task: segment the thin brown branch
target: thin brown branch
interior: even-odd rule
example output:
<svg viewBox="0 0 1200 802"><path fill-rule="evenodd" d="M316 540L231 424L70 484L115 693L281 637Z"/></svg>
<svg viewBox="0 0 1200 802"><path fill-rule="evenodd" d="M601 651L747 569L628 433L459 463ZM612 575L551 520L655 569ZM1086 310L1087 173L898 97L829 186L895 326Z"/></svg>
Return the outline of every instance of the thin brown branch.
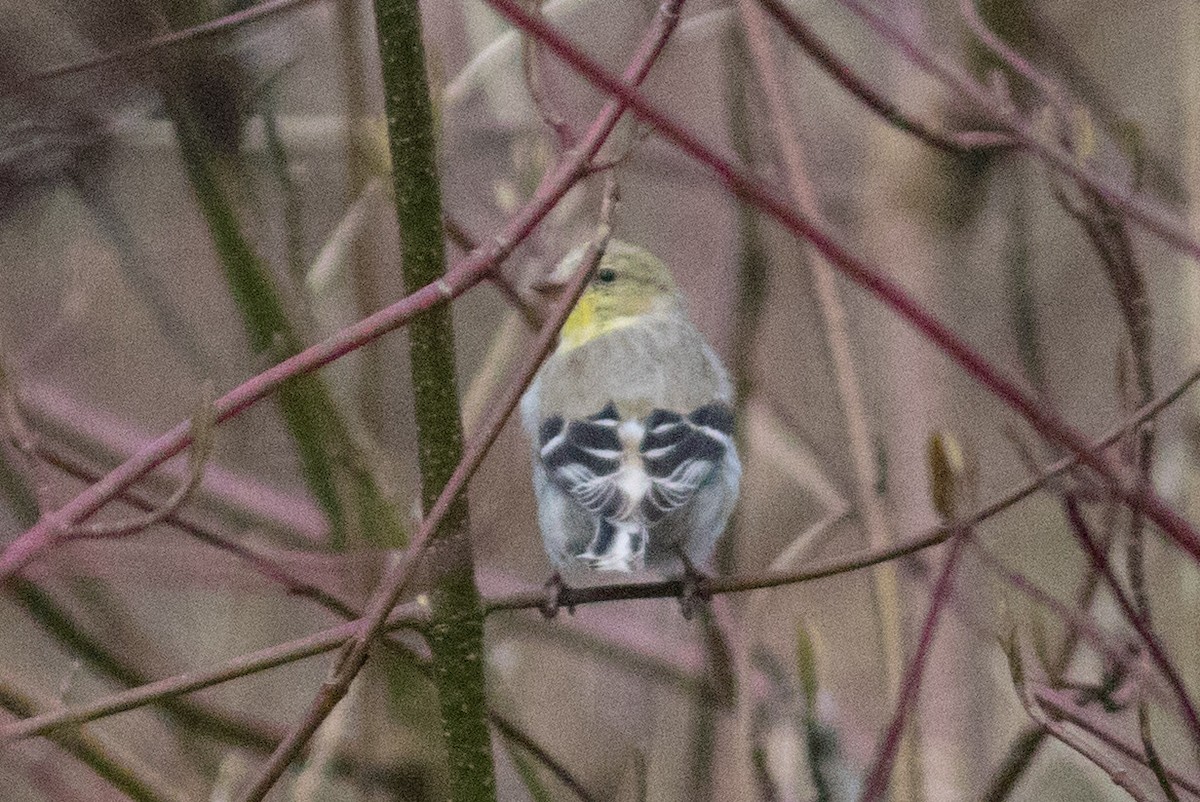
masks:
<svg viewBox="0 0 1200 802"><path fill-rule="evenodd" d="M212 402L213 386L209 383L205 385L204 397L190 423L189 436L192 442L189 454L187 479L162 503L142 514L129 519L110 523L82 524L67 528L58 535L61 540L121 537L139 533L171 517L185 505L202 481L205 467L212 450L214 440L215 416Z"/></svg>
<svg viewBox="0 0 1200 802"><path fill-rule="evenodd" d="M1019 700L1031 718L1058 740L1094 764L1106 773L1112 781L1140 802L1149 802L1149 798L1142 789L1137 786L1124 768L1049 715L1042 709L1035 690L1028 681L1019 643L1014 641L1009 648L1009 661L1012 678Z"/></svg>
<svg viewBox="0 0 1200 802"><path fill-rule="evenodd" d="M266 0L258 5L226 15L211 21L154 37L144 42L78 62L35 73L15 84L0 96L27 90L37 84L96 69L120 62L136 60L153 54L162 49L229 31L238 27L261 20L280 12L306 5L314 0Z"/></svg>
<svg viewBox="0 0 1200 802"><path fill-rule="evenodd" d="M91 703L68 709L51 711L0 727L0 744L40 734L66 726L82 723L136 708L169 697L184 694L243 677L277 666L338 649L352 639L358 630L358 621L349 621L307 636L239 656L210 669L188 672L125 691L114 693ZM428 624L428 609L414 603L395 608L385 624L388 629L420 628Z"/></svg>
<svg viewBox="0 0 1200 802"><path fill-rule="evenodd" d="M572 772L518 726L513 722L496 712L490 712L489 721L502 736L533 756L540 762L567 788L577 797L584 802L598 802L599 798L591 793Z"/></svg>
<svg viewBox="0 0 1200 802"><path fill-rule="evenodd" d="M935 633L943 612L953 593L954 575L965 544L971 535L968 529L956 528L957 533L950 545L950 549L933 589L931 602L923 623L916 650L904 672L903 681L892 718L873 760L872 766L864 783L864 790L860 798L862 802L874 802L885 797L906 720L916 703Z"/></svg>
<svg viewBox="0 0 1200 802"><path fill-rule="evenodd" d="M555 135L558 152L565 152L572 146L575 137L562 112L558 107L551 93L546 92L539 57L540 49L536 40L528 36L522 35L522 72L526 88L533 103L543 122ZM542 0L530 0L531 12L544 19L542 12Z"/></svg>
<svg viewBox="0 0 1200 802"><path fill-rule="evenodd" d="M838 401L849 442L856 506L873 549L884 549L896 541L878 490L878 468L869 420L852 348L846 311L837 284L835 268L816 251L809 259ZM752 0L741 0L739 6L754 64L767 104L767 111L775 146L782 156L792 202L802 215L822 227L828 227L807 169L806 156L796 133L800 128L782 90L785 85L771 44L765 15ZM882 563L871 573L874 586L873 602L882 644L887 698L899 704L903 673L902 612L898 579L893 564ZM919 799L919 747L912 736L904 742L895 802ZM805 30L805 41L824 52L822 43Z"/></svg>
<svg viewBox="0 0 1200 802"><path fill-rule="evenodd" d="M1119 582L1106 556L1095 541L1075 499L1068 494L1063 499L1068 521L1071 529L1095 568L1100 573L1127 620L1138 633L1150 654L1152 660L1170 686L1176 697L1180 711L1187 724L1196 749L1200 751L1200 717L1178 672L1159 639L1152 630L1148 621L1139 613Z"/></svg>
<svg viewBox="0 0 1200 802"><path fill-rule="evenodd" d="M1074 704L1064 693L1047 688L1038 688L1035 692L1038 704L1054 717L1070 723L1136 762L1146 765L1146 759L1137 746L1112 733L1088 711ZM1164 767L1165 774L1171 782L1196 796L1200 797L1200 779L1183 775L1177 771Z"/></svg>
<svg viewBox="0 0 1200 802"><path fill-rule="evenodd" d="M1143 700L1139 700L1137 709L1139 726L1139 736L1144 749L1145 764L1150 768L1156 779L1168 802L1180 802L1172 781L1153 741L1147 705Z"/></svg>
<svg viewBox="0 0 1200 802"><path fill-rule="evenodd" d="M860 76L827 45L799 16L791 14L783 15L777 14L775 4L763 3L765 7L807 55L836 82L886 122L903 132L911 135L933 148L957 156L976 154L980 152L1011 148L1015 143L1012 137L1002 132L979 131L963 132L944 132L936 130L907 114ZM763 86L769 89L771 85L767 83Z"/></svg>
<svg viewBox="0 0 1200 802"><path fill-rule="evenodd" d="M1132 480L1127 471L1102 454L1091 451L1085 435L1062 420L1058 414L1018 380L1007 375L931 313L910 294L878 268L854 256L825 230L796 213L771 190L718 154L666 114L645 100L638 90L612 74L556 30L529 15L515 0L486 0L493 7L519 27L537 36L592 84L623 100L636 115L653 125L664 138L712 171L731 192L771 216L795 238L807 240L849 279L872 294L994 396L1023 417L1046 440L1073 453L1087 466L1103 477L1113 495L1131 507L1140 510L1193 559L1200 563L1200 535L1189 521L1153 489ZM1200 255L1200 244L1193 244Z"/></svg>

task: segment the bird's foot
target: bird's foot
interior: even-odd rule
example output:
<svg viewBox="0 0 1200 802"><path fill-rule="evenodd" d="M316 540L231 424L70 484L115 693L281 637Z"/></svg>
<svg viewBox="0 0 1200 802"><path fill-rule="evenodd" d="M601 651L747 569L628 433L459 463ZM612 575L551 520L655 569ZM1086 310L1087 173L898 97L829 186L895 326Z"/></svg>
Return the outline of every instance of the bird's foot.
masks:
<svg viewBox="0 0 1200 802"><path fill-rule="evenodd" d="M708 588L710 576L696 568L688 556L680 549L678 554L684 566L684 573L681 579L681 591L678 597L683 617L687 620L691 620L697 611L706 606L711 598L711 593Z"/></svg>
<svg viewBox="0 0 1200 802"><path fill-rule="evenodd" d="M571 590L563 581L559 572L555 571L544 585L545 596L539 609L545 619L552 619L556 617L561 607L565 606L569 614L574 615L574 605L568 602L564 603L564 596Z"/></svg>

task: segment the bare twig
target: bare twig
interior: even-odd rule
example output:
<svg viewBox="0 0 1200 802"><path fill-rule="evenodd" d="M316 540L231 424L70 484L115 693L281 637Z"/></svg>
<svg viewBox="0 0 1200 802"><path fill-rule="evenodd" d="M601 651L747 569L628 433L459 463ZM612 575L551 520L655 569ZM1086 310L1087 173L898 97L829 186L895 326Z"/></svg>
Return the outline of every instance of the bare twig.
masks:
<svg viewBox="0 0 1200 802"><path fill-rule="evenodd" d="M1093 538L1076 500L1068 494L1063 500L1071 530L1083 547L1095 570L1101 574L1127 620L1135 629L1145 644L1154 663L1169 684L1176 697L1180 711L1186 721L1196 748L1200 751L1200 718L1183 682L1162 644L1119 583L1107 558Z"/></svg>
<svg viewBox="0 0 1200 802"><path fill-rule="evenodd" d="M14 85L0 95L18 92L31 88L36 84L104 67L117 62L135 60L152 54L162 49L224 32L243 25L263 19L280 12L308 4L314 0L266 0L260 4L201 24L158 36L144 42L78 62L32 74Z"/></svg>
<svg viewBox="0 0 1200 802"><path fill-rule="evenodd" d="M171 517L182 508L202 481L206 464L214 442L215 415L213 405L213 388L210 382L205 385L203 397L191 422L189 430L191 445L189 455L187 479L161 504L143 514L127 520L103 524L82 524L64 529L59 535L60 539L103 538L121 537L142 532L146 529Z"/></svg>
<svg viewBox="0 0 1200 802"><path fill-rule="evenodd" d="M1039 705L1055 718L1071 723L1131 759L1145 765L1146 759L1137 746L1120 738L1109 731L1087 711L1070 702L1063 693L1047 688L1038 688L1035 692ZM1200 779L1183 775L1172 769L1164 768L1165 774L1173 784L1177 785L1194 795L1200 797Z"/></svg>
<svg viewBox="0 0 1200 802"><path fill-rule="evenodd" d="M837 287L835 269L817 252L810 259L817 299L834 377L834 383L849 442L854 479L855 506L862 518L872 549L889 547L895 539L884 510L884 500L877 491L877 466L867 413L852 349L846 312ZM806 168L806 158L796 134L798 126L783 94L784 82L771 46L765 16L752 0L741 0L739 7L759 80L766 99L771 129L777 150L782 154L792 201L802 216L823 227L828 227ZM881 636L887 698L899 700L903 668L902 615L898 578L891 562L878 565L873 572L875 612ZM897 802L918 799L919 747L911 737L905 740ZM804 40L821 47L820 42L809 36Z"/></svg>
<svg viewBox="0 0 1200 802"><path fill-rule="evenodd" d="M560 153L568 150L574 141L574 136L561 111L555 103L551 94L546 92L540 67L538 41L527 36L522 36L522 70L526 88L543 122L555 135L557 146ZM531 0L532 12L542 19L542 0Z"/></svg>
<svg viewBox="0 0 1200 802"><path fill-rule="evenodd" d="M557 31L531 16L514 0L487 0L489 4L518 26L544 41L551 49L590 82L626 102L630 109L688 155L707 166L733 193L770 215L795 237L807 240L848 278L877 297L998 399L1025 418L1045 439L1074 453L1082 463L1105 478L1114 496L1143 513L1196 560L1200 562L1200 538L1192 524L1152 489L1132 480L1123 469L1099 453L1090 452L1085 435L1064 422L1059 415L1016 380L1010 378L920 305L913 297L875 267L852 255L824 230L794 212L772 192L719 155L650 103L635 89L611 74ZM1200 244L1195 244L1196 253L1200 255Z"/></svg>
<svg viewBox="0 0 1200 802"><path fill-rule="evenodd" d="M1099 767L1119 786L1140 802L1149 802L1149 797L1133 781L1126 770L1045 712L1040 706L1036 693L1027 680L1019 644L1014 637L1008 648L1009 664L1013 682L1019 698L1030 717L1061 742Z"/></svg>
<svg viewBox="0 0 1200 802"><path fill-rule="evenodd" d="M140 761L119 743L94 735L78 733L59 733L52 739L59 747L85 764L93 771L121 791L124 796L137 802L185 802L189 797L173 783L161 775L151 766ZM32 715L37 704L0 675L0 708L19 715Z"/></svg>
<svg viewBox="0 0 1200 802"><path fill-rule="evenodd" d="M161 699L191 692L249 675L277 666L338 649L353 638L358 628L358 621L349 621L307 636L239 656L211 669L189 672L110 695L91 703L74 708L49 712L0 726L0 744L133 709ZM429 621L428 609L414 603L395 608L386 623L387 629L424 627Z"/></svg>
<svg viewBox="0 0 1200 802"><path fill-rule="evenodd" d="M502 736L532 755L550 770L558 780L583 802L598 802L598 798L586 789L574 774L513 722L498 713L492 712L489 716L489 721Z"/></svg>
<svg viewBox="0 0 1200 802"><path fill-rule="evenodd" d="M951 540L950 549L933 589L930 605L922 627L916 650L904 673L902 685L892 718L881 743L876 751L872 767L868 773L860 801L871 802L884 798L906 720L917 699L929 653L942 612L953 592L953 578L965 543L971 535L968 529L959 529L957 535Z"/></svg>
<svg viewBox="0 0 1200 802"><path fill-rule="evenodd" d="M953 155L960 156L992 150L1011 148L1015 143L1012 137L1002 132L981 131L963 132L941 132L908 115L895 104L877 91L824 43L810 27L796 15L776 13L780 7L770 3L762 3L808 56L841 86L889 124L934 148ZM764 88L770 90L771 84L763 83Z"/></svg>
<svg viewBox="0 0 1200 802"><path fill-rule="evenodd" d="M1153 742L1147 706L1143 700L1139 700L1137 709L1139 726L1139 735L1144 751L1145 763L1151 770L1159 784L1168 802L1180 802L1168 772Z"/></svg>

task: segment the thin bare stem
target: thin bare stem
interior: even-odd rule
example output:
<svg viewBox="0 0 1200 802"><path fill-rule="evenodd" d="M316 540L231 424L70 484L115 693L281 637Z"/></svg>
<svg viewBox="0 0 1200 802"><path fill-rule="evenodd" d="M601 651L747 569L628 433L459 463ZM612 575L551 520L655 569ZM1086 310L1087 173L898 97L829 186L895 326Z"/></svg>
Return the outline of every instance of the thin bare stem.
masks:
<svg viewBox="0 0 1200 802"><path fill-rule="evenodd" d="M848 438L854 478L855 504L863 519L871 548L884 549L896 541L884 509L884 500L877 491L877 466L866 408L854 359L846 313L838 290L835 269L818 253L811 254L810 261L817 299L834 376L834 383ZM770 125L777 150L782 154L792 201L799 213L819 226L828 227L806 168L806 157L796 132L800 129L783 94L784 83L770 41L765 15L752 0L741 0L739 6L759 81L766 99ZM881 636L887 698L898 701L903 671L902 614L898 579L893 563L882 563L873 570L875 611ZM918 778L920 774L919 746L911 736L905 740L896 802L921 799ZM810 35L804 40L817 47L824 47Z"/></svg>
<svg viewBox="0 0 1200 802"><path fill-rule="evenodd" d="M1101 574L1127 620L1138 633L1147 648L1154 663L1162 674L1176 696L1180 711L1186 721L1196 747L1200 750L1200 718L1183 682L1161 643L1121 586L1107 558L1094 539L1075 499L1070 495L1066 495L1063 500L1071 530L1079 541L1096 571Z"/></svg>
<svg viewBox="0 0 1200 802"><path fill-rule="evenodd" d="M258 5L226 15L211 21L154 37L144 42L78 62L35 73L10 87L4 92L0 92L0 96L27 90L40 83L101 68L118 62L136 60L172 46L218 34L260 20L289 9L298 8L314 0L266 0Z"/></svg>
<svg viewBox="0 0 1200 802"><path fill-rule="evenodd" d="M1144 750L1145 764L1150 768L1156 779L1168 802L1180 802L1170 777L1153 741L1147 705L1144 700L1139 700L1137 709L1139 726L1139 736Z"/></svg>
<svg viewBox="0 0 1200 802"><path fill-rule="evenodd" d="M189 435L192 442L190 450L187 479L165 500L154 508L130 519L104 524L83 524L67 528L59 535L62 540L89 538L109 538L126 536L139 533L171 517L184 506L202 481L206 464L214 442L215 417L212 401L212 384L207 383L204 397L191 421Z"/></svg>
<svg viewBox="0 0 1200 802"><path fill-rule="evenodd" d="M107 696L94 702L69 709L51 711L0 727L0 744L126 711L169 697L188 693L302 659L338 649L353 638L357 630L357 621L349 621L307 636L242 655L210 669L188 672ZM423 627L429 622L429 610L414 603L394 609L386 624L388 629Z"/></svg>
<svg viewBox="0 0 1200 802"><path fill-rule="evenodd" d="M98 736L80 733L59 733L52 739L62 750L76 758L130 799L140 802L186 802L188 796L149 765L145 765L120 744ZM19 715L31 715L36 707L35 702L18 689L4 677L0 676L0 708Z"/></svg>
<svg viewBox="0 0 1200 802"><path fill-rule="evenodd" d="M1014 642L1010 645L1009 660L1012 679L1019 699L1031 718L1061 742L1093 763L1107 774L1113 782L1123 789L1139 802L1149 802L1149 797L1135 784L1127 771L1086 741L1050 716L1041 708L1035 691L1027 681L1018 643Z"/></svg>
<svg viewBox="0 0 1200 802"><path fill-rule="evenodd" d="M960 0L959 6L965 22L981 43L1007 65L1037 88L1047 100L1063 110L1063 90L1057 83L1039 71L1024 57L1005 42L991 30L976 8L975 0Z"/></svg>
<svg viewBox="0 0 1200 802"><path fill-rule="evenodd" d="M824 43L811 28L796 15L777 15L775 5L767 3L766 7L790 36L810 58L835 81L886 122L903 132L911 135L933 148L957 156L979 153L983 151L1011 148L1015 143L1012 137L1001 132L980 131L964 132L941 132L908 115L874 88ZM764 88L770 90L771 84L763 84ZM742 3L743 10L749 4Z"/></svg>
<svg viewBox="0 0 1200 802"><path fill-rule="evenodd" d="M544 124L554 133L559 153L568 150L574 140L574 136L561 111L556 105L551 94L546 92L540 67L538 41L527 36L522 36L522 73L527 91ZM542 17L542 0L531 0L531 8L538 17Z"/></svg>
<svg viewBox="0 0 1200 802"><path fill-rule="evenodd" d="M540 762L566 787L577 797L584 802L598 802L599 798L588 791L574 774L513 722L493 711L489 716L489 721L502 736L533 756Z"/></svg>
<svg viewBox="0 0 1200 802"><path fill-rule="evenodd" d="M950 549L933 589L930 605L923 623L916 650L905 671L900 692L893 715L882 741L876 752L872 767L868 773L860 801L871 802L884 798L905 723L911 710L915 705L934 637L941 615L953 592L953 578L966 541L971 536L967 529L959 529L957 535L951 540Z"/></svg>
<svg viewBox="0 0 1200 802"><path fill-rule="evenodd" d="M1064 693L1047 688L1037 688L1035 694L1039 705L1055 718L1068 722L1108 745L1136 762L1147 765L1147 760L1137 746L1110 732L1086 710L1072 703ZM1200 796L1200 779L1183 775L1175 770L1164 767L1165 776L1172 782L1195 796Z"/></svg>
<svg viewBox="0 0 1200 802"><path fill-rule="evenodd" d="M287 379L312 372L408 323L414 316L434 306L455 299L486 278L537 227L564 196L582 178L627 106L622 100L611 100L601 109L578 144L543 179L533 197L513 216L500 232L450 268L446 275L244 382L215 402L217 425L240 414L278 389ZM53 546L60 531L84 520L162 463L179 453L191 443L186 421L150 442L98 482L18 536L0 552L0 582ZM640 84L660 54L677 23L680 0L670 0L659 11L625 71L624 79L633 85Z"/></svg>
<svg viewBox="0 0 1200 802"><path fill-rule="evenodd" d="M1090 451L1086 436L1063 421L1057 413L1016 380L1004 374L975 349L935 317L879 269L854 256L823 230L793 211L771 191L721 157L661 111L647 102L636 89L613 75L552 28L531 16L514 0L486 0L494 8L524 30L538 37L556 54L590 82L626 102L634 113L655 127L662 136L715 173L731 192L770 215L795 237L807 240L847 277L880 300L1002 402L1021 415L1048 441L1074 453L1083 464L1102 475L1114 495L1143 513L1196 560L1200 562L1200 536L1188 521L1151 488L1144 487L1102 454Z"/></svg>

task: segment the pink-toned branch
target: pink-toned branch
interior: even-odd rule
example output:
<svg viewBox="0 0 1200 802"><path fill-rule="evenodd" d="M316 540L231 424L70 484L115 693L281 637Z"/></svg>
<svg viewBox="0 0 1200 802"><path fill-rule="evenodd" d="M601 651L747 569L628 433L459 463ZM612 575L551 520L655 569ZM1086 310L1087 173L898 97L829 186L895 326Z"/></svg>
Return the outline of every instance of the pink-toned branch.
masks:
<svg viewBox="0 0 1200 802"><path fill-rule="evenodd" d="M672 119L644 99L638 91L603 68L553 28L526 12L516 0L488 0L489 4L523 30L541 39L546 47L593 84L626 102L634 113L655 128L661 136L710 169L730 191L778 221L791 235L808 241L845 276L877 298L1007 406L1022 416L1048 441L1074 453L1082 463L1104 477L1112 493L1156 523L1180 547L1200 562L1200 536L1189 522L1152 489L1144 487L1127 470L1102 455L1091 451L1083 434L1060 419L1056 412L1018 381L1006 375L876 267L853 255L827 232L797 214L775 194L707 146Z"/></svg>
<svg viewBox="0 0 1200 802"><path fill-rule="evenodd" d="M968 531L962 530L951 540L950 549L934 587L929 608L923 623L916 650L905 671L898 700L887 730L877 750L860 798L861 802L873 802L884 798L906 721L916 703L936 630L944 610L953 592L954 575L966 541L970 536Z"/></svg>
<svg viewBox="0 0 1200 802"><path fill-rule="evenodd" d="M1156 666L1163 675L1175 694L1180 710L1187 724L1196 748L1200 754L1200 717L1178 672L1162 644L1120 584L1110 563L1092 535L1076 500L1068 494L1063 500L1071 530L1077 538L1095 569L1101 574L1122 611L1123 615L1139 634Z"/></svg>
<svg viewBox="0 0 1200 802"><path fill-rule="evenodd" d="M606 104L578 143L545 177L531 200L494 237L466 257L454 263L443 278L428 285L244 382L216 401L216 424L221 424L259 402L292 377L312 372L406 324L413 316L437 304L453 300L489 276L538 225L570 189L587 174L589 166L624 112L624 104L616 99ZM0 583L56 543L66 529L83 521L151 471L192 443L186 421L143 447L126 462L22 534L0 553ZM678 19L677 12L659 14L623 76L633 85L640 83L660 54Z"/></svg>

